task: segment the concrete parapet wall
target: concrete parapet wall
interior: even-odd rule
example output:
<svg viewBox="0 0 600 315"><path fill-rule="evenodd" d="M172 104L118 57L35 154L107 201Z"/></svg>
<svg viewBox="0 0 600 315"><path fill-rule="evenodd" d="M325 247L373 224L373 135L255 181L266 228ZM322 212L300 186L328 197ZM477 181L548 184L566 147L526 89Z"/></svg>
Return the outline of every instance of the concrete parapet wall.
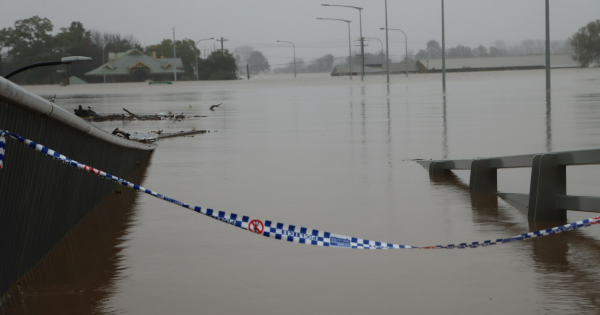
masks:
<svg viewBox="0 0 600 315"><path fill-rule="evenodd" d="M4 294L15 282L30 269L70 230L113 190L116 184L87 172L82 171L40 154L11 138L7 137L4 167L0 172L0 295ZM5 80L0 77L0 129L7 130L46 146L70 158L123 178L136 166L137 162L147 157L155 147L119 139L95 127L31 93Z"/></svg>

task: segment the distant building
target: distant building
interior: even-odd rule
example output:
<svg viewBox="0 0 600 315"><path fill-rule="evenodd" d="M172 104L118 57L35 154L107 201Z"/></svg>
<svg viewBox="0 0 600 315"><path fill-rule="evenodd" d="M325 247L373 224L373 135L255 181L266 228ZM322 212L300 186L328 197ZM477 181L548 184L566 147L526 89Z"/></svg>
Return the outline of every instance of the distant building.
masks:
<svg viewBox="0 0 600 315"><path fill-rule="evenodd" d="M156 51L152 56L147 55L136 49L132 49L125 52L119 52L109 53L109 61L105 64L84 74L87 76L106 77L107 82L142 82L147 80L162 81L169 81L174 80L174 72L176 72L178 80L185 72L183 69L183 64L180 58L156 58Z"/></svg>
<svg viewBox="0 0 600 315"><path fill-rule="evenodd" d="M416 73L420 71L415 62L408 62L408 71L405 62L400 63L390 63L390 74L404 74L407 70L409 74L410 73ZM386 64L365 64L365 75L379 75L387 73ZM339 65L335 66L330 76L349 76L350 72L349 65L348 64L344 65ZM357 76L361 75L361 65L353 65L352 70L352 75Z"/></svg>
<svg viewBox="0 0 600 315"><path fill-rule="evenodd" d="M482 71L517 70L540 69L545 69L546 60L544 55L525 55L523 56L482 57L464 58L446 58L445 64L446 72L459 72ZM425 59L416 61L416 65L421 73L434 73L442 71L442 59L432 59L428 60ZM577 62L572 59L570 55L551 55L550 60L551 68L573 68L577 67Z"/></svg>

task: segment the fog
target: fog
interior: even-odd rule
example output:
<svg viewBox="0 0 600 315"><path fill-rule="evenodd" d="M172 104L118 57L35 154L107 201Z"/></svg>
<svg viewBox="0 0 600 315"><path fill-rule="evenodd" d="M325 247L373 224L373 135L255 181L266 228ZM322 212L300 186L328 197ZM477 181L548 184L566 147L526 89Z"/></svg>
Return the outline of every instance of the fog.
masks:
<svg viewBox="0 0 600 315"><path fill-rule="evenodd" d="M66 27L73 21L81 21L85 28L136 36L143 46L156 44L165 38L172 38L174 26L177 39L227 38L224 47L232 51L237 46L248 45L263 52L272 65L290 62L292 58L292 51L289 45L277 43L278 39L296 43L296 57L308 60L330 53L337 57L348 55L348 36L346 24L332 21L317 21L317 17L345 19L351 20L351 34L353 39L359 38L359 12L349 8L321 7L322 2L363 7L362 15L363 33L364 37L375 37L385 41L385 32L378 29L385 26L384 1L344 0L330 2L323 0L284 1L266 0L245 1L239 0L205 1L175 0L167 1L145 0L118 1L114 0L89 1L58 0L50 2L38 0L23 0L5 5L0 12L0 28L13 26L15 21L37 15L50 19L54 25L54 33L58 32L60 27ZM446 47L461 45L474 47L480 45L489 47L499 40L505 41L509 46L527 40L544 39L545 25L544 17L545 1L491 0L454 0L445 2L446 34ZM403 29L408 37L408 49L414 52L425 48L425 43L432 39L441 41L441 0L408 1L388 0L388 27ZM599 18L600 1L590 0L558 1L550 1L551 41L563 41L589 22ZM398 32L390 32L390 55L401 56L404 51L404 36ZM213 41L200 42L199 49L211 49L221 43ZM374 41L365 51L375 53L381 50L379 42Z"/></svg>

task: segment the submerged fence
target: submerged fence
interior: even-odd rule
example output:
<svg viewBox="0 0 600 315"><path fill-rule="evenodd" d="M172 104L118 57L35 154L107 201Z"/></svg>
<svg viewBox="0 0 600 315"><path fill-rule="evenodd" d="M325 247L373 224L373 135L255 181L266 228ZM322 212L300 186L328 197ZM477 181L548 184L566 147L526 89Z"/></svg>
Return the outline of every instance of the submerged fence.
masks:
<svg viewBox="0 0 600 315"><path fill-rule="evenodd" d="M471 192L485 192L494 193L528 207L528 217L539 220L566 220L566 210L593 212L600 212L600 197L567 195L566 172L566 166L600 164L600 149L593 149L589 150L580 150L484 158L453 160L422 160L416 161L428 169L431 175L440 174L452 170L471 170L469 188ZM526 194L503 192L497 192L497 170L505 168L524 168L531 167L530 193Z"/></svg>
<svg viewBox="0 0 600 315"><path fill-rule="evenodd" d="M115 183L101 179L90 173L80 172L66 165L41 156L16 141L8 140L6 144L11 153L4 158L4 167L0 172L0 295L4 294L13 284L29 270L71 229L95 207L114 188ZM0 129L8 130L36 140L40 143L54 148L76 160L84 161L91 166L104 169L118 176L126 176L138 162L148 156L156 146L129 141L116 137L97 128L44 99L0 77Z"/></svg>

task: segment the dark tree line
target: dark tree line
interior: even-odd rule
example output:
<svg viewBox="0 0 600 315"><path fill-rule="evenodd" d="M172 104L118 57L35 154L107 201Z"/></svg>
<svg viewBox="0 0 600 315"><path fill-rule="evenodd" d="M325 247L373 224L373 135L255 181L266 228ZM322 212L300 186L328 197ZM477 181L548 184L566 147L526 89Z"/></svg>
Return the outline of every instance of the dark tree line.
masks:
<svg viewBox="0 0 600 315"><path fill-rule="evenodd" d="M4 75L21 67L35 63L60 60L64 56L90 56L94 61L74 63L68 66L41 67L25 71L10 79L19 84L55 84L68 82L68 76L76 76L88 81L101 80L97 78L84 77L84 74L102 65L103 60L108 63L108 52L123 52L134 48L150 54L153 46L159 55L163 54L165 58L173 57L173 40L165 39L161 43L143 48L135 37L130 35L126 36L116 33L109 33L85 29L81 22L75 21L68 27L62 27L56 35L51 34L55 27L50 20L36 15L30 18L16 21L12 27L0 29L0 75ZM205 80L224 79L237 79L236 72L235 60L231 54L219 52L219 56L212 54L205 59L198 58L200 78ZM196 55L195 42L189 39L185 39L180 41L176 41L177 57L182 59L185 72L184 80L195 80L195 67Z"/></svg>
<svg viewBox="0 0 600 315"><path fill-rule="evenodd" d="M303 59L299 58L296 59L296 71L299 73L314 73L331 72L335 61L335 57L331 54L327 54L316 59L309 63L305 62ZM292 60L287 66L273 70L274 73L294 73L294 64Z"/></svg>

